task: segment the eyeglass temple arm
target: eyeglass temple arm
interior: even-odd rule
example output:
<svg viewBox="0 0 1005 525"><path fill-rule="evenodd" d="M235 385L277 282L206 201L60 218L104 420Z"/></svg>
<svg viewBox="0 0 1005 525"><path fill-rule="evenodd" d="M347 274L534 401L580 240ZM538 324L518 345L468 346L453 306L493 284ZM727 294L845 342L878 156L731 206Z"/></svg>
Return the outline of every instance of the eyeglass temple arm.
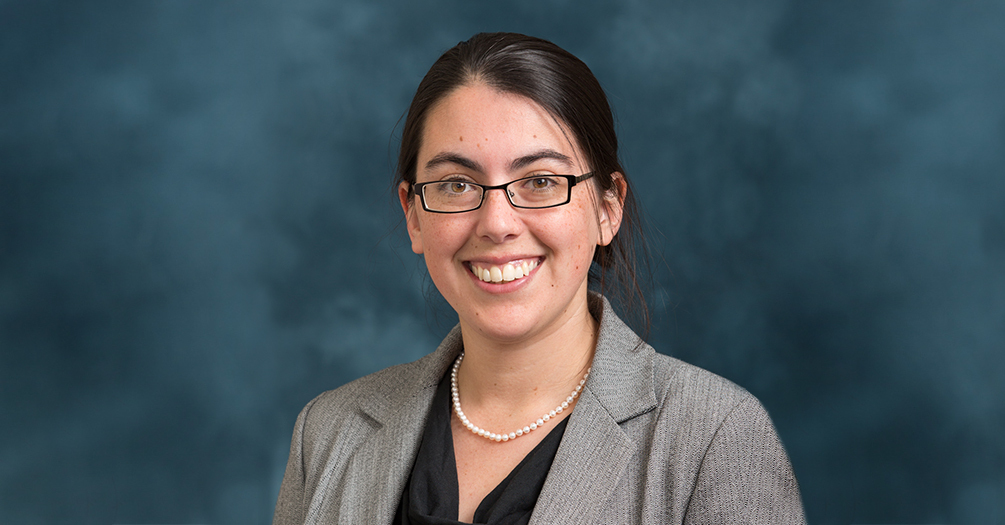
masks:
<svg viewBox="0 0 1005 525"><path fill-rule="evenodd" d="M596 172L594 171L595 172L590 172L576 177L575 176L573 185L577 184L586 180L594 176Z"/></svg>

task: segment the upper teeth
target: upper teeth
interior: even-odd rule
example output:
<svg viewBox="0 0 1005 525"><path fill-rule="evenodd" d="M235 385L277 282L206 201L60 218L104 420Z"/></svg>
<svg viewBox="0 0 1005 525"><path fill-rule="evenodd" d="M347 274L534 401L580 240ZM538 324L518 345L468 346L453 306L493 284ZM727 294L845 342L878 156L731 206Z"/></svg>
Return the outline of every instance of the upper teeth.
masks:
<svg viewBox="0 0 1005 525"><path fill-rule="evenodd" d="M495 283L512 281L523 277L527 275L538 265L537 259L528 261L515 261L507 263L501 266L492 266L484 267L474 263L471 265L471 269L475 276L485 282L490 282Z"/></svg>

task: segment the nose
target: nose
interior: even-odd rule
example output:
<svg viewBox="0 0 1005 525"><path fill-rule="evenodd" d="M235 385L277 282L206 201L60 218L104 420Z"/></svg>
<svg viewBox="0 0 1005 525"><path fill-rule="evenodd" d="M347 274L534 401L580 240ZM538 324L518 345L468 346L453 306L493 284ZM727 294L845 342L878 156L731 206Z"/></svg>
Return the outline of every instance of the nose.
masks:
<svg viewBox="0 0 1005 525"><path fill-rule="evenodd" d="M523 224L517 209L513 207L504 193L505 189L487 191L484 196L484 200L481 207L476 211L479 215L478 224L476 230L477 235L497 244L502 243L517 237L522 232Z"/></svg>

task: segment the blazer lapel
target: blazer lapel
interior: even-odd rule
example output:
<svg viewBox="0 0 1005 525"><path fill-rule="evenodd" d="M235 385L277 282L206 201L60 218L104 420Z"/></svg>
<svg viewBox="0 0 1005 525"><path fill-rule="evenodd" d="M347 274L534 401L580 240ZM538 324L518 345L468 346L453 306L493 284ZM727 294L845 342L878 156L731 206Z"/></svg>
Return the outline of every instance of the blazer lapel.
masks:
<svg viewBox="0 0 1005 525"><path fill-rule="evenodd" d="M333 498L331 490L319 490L327 495L317 514L319 523L331 523L331 517L339 516L339 523L361 523L376 524L391 523L410 473L437 386L461 348L460 330L456 326L435 351L411 365L403 365L396 384L389 384L386 397L373 396L361 400L359 409L362 417L375 429L358 447L347 464L340 494Z"/></svg>
<svg viewBox="0 0 1005 525"><path fill-rule="evenodd" d="M596 521L624 474L636 450L635 443L619 424L652 410L657 406L653 378L655 352L615 315L607 300L603 298L599 305L595 298L592 306L597 309L601 321L591 374L577 403L532 516L530 524L571 523L591 523Z"/></svg>
<svg viewBox="0 0 1005 525"><path fill-rule="evenodd" d="M588 390L583 394L577 404L536 505L530 524L575 523L593 523L623 474L634 451L634 444Z"/></svg>
<svg viewBox="0 0 1005 525"><path fill-rule="evenodd" d="M355 516L346 523L390 523L394 515L410 472L435 391L435 384L418 392L413 397L402 400L396 411L384 420L382 425L355 453L348 467L345 483L345 490L341 502L340 516Z"/></svg>

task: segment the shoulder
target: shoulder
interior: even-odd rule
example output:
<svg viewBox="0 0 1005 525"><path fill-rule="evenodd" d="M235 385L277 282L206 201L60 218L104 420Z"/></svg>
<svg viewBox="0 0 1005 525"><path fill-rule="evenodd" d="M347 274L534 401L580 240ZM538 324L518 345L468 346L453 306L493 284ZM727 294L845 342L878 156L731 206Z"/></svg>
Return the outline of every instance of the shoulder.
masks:
<svg viewBox="0 0 1005 525"><path fill-rule="evenodd" d="M798 487L790 462L766 410L755 396L736 384L714 373L665 355L653 353L653 375L657 406L647 417L638 418L639 440L649 445L647 453L648 475L663 480L671 476L670 484L683 489L670 505L681 514L700 522L805 524Z"/></svg>
<svg viewBox="0 0 1005 525"><path fill-rule="evenodd" d="M725 378L702 368L654 351L654 385L662 410L677 410L707 413L711 419L723 418L738 407L746 405L756 405L759 409L764 410L755 397L745 389Z"/></svg>
<svg viewBox="0 0 1005 525"><path fill-rule="evenodd" d="M661 354L656 354L654 361L654 385L658 402L658 420L678 428L687 429L696 446L703 448L709 447L715 442L732 441L741 442L762 441L768 446L777 446L778 438L768 412L759 400L750 392L725 378L701 368ZM740 440L740 433L746 436Z"/></svg>
<svg viewBox="0 0 1005 525"><path fill-rule="evenodd" d="M721 377L691 365L677 365L678 373L668 384L668 391L678 390L678 395L667 395L675 401L663 405L663 409L689 414L676 420L680 424L690 424L702 437L691 442L696 471L687 514L720 523L806 524L799 489L790 461L768 413L758 399L744 389Z"/></svg>
<svg viewBox="0 0 1005 525"><path fill-rule="evenodd" d="M682 452L680 456L690 467L692 488L688 515L714 517L713 521L721 523L805 523L798 486L789 459L766 410L756 397L738 385L709 371L667 356L656 354L654 369L660 402L656 432L666 435Z"/></svg>
<svg viewBox="0 0 1005 525"><path fill-rule="evenodd" d="M336 410L348 403L359 401L361 395L365 398L372 396L385 397L392 395L392 391L407 388L408 380L415 377L418 371L422 369L424 360L421 359L417 361L395 365L364 376L344 384L337 388L324 392L316 397L308 406L314 405L314 408Z"/></svg>
<svg viewBox="0 0 1005 525"><path fill-rule="evenodd" d="M314 443L324 443L340 440L351 442L361 440L388 419L399 416L403 406L408 405L419 396L428 397L428 393L437 385L461 347L460 330L456 327L445 338L435 351L415 361L389 367L347 383L335 389L324 392L313 399L301 411L297 420L296 431L301 437L306 455Z"/></svg>
<svg viewBox="0 0 1005 525"><path fill-rule="evenodd" d="M649 509L656 516L689 516L699 521L721 523L804 523L798 488L788 458L765 408L751 393L727 379L699 367L660 353L642 341L611 312L606 303L595 363L602 373L591 390L637 447L641 463L648 466L626 482L626 496L642 490L631 482L654 487L674 487L668 509L658 505ZM652 501L664 501L656 495ZM658 517L652 521L668 521Z"/></svg>
<svg viewBox="0 0 1005 525"><path fill-rule="evenodd" d="M426 383L431 371L437 369L435 353L414 362L393 366L365 376L323 393L308 402L298 416L294 431L292 448L299 457L309 485L316 482L315 476L334 458L340 465L349 457L368 439L388 422L401 419L403 407L415 405L415 400L425 392L432 391Z"/></svg>
<svg viewBox="0 0 1005 525"><path fill-rule="evenodd" d="M392 366L354 380L339 387L322 393L310 401L302 410L300 416L304 423L305 433L311 430L322 432L329 431L335 426L345 426L348 418L374 412L381 413L384 409L393 407L393 400L402 396L410 396L427 385L422 380L425 372L429 367L431 355L417 361Z"/></svg>
<svg viewBox="0 0 1005 525"><path fill-rule="evenodd" d="M601 322L594 361L594 369L589 386L611 415L619 422L654 411L664 419L668 417L689 424L712 425L716 419L720 421L733 410L748 404L763 410L751 394L731 381L713 373L675 358L659 353L651 346L640 339L613 311L607 301L603 298Z"/></svg>

